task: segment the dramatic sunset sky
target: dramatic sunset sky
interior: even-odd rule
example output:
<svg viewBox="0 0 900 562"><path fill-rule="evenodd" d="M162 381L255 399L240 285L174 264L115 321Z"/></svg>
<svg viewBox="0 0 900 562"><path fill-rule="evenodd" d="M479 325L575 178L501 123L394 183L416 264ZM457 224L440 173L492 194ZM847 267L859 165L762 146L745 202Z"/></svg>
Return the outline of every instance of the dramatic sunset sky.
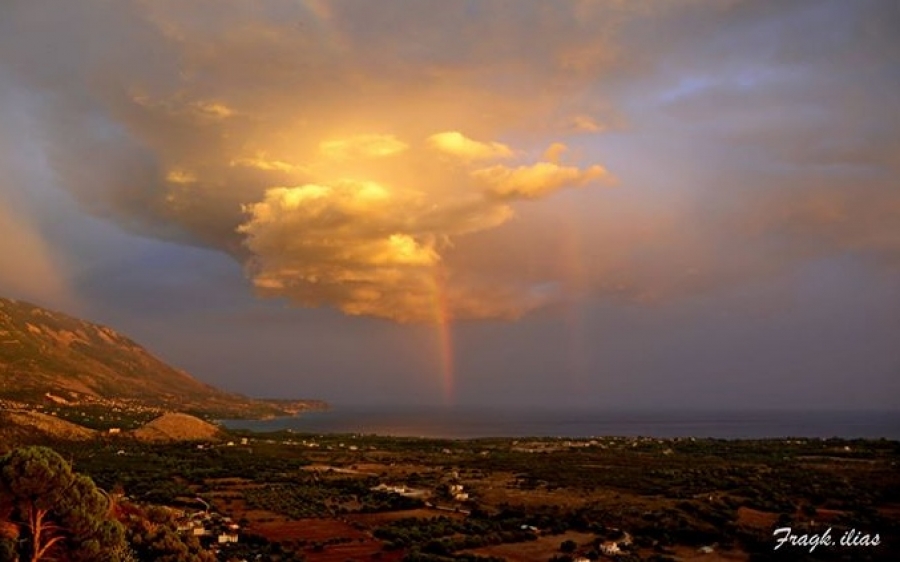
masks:
<svg viewBox="0 0 900 562"><path fill-rule="evenodd" d="M321 398L338 403L536 405L609 408L743 408L900 409L900 3L893 0L478 1L150 0L2 0L0 12L0 296L19 298L110 325L205 382L250 395Z"/></svg>

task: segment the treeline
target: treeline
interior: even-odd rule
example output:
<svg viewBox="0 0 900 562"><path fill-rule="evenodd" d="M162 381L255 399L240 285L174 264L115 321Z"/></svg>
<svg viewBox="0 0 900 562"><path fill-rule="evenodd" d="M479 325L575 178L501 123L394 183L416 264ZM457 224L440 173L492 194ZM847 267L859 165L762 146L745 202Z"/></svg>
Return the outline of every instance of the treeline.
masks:
<svg viewBox="0 0 900 562"><path fill-rule="evenodd" d="M422 500L370 489L378 484L377 479L367 478L347 478L333 479L308 477L301 481L288 484L267 485L244 490L243 495L249 506L259 509L271 511L295 519L335 516L350 513L370 513L420 508L424 505Z"/></svg>
<svg viewBox="0 0 900 562"><path fill-rule="evenodd" d="M538 537L529 524L534 518L523 513L507 511L490 516L483 512L476 512L464 519L459 519L442 516L430 518L404 518L379 527L373 533L375 537L385 541L385 548L389 550L415 548L418 553L440 555L449 555L459 550L478 548L483 546L531 541Z"/></svg>

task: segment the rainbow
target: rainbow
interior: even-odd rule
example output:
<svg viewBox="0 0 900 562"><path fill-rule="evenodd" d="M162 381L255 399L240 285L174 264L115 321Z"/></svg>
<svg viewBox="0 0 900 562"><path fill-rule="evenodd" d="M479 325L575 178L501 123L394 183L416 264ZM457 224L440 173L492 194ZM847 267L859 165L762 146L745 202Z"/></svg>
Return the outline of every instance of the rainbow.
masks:
<svg viewBox="0 0 900 562"><path fill-rule="evenodd" d="M441 392L445 405L453 404L455 397L454 378L455 378L452 318L447 301L445 275L443 268L435 267L432 276L432 291L433 311L438 351Z"/></svg>

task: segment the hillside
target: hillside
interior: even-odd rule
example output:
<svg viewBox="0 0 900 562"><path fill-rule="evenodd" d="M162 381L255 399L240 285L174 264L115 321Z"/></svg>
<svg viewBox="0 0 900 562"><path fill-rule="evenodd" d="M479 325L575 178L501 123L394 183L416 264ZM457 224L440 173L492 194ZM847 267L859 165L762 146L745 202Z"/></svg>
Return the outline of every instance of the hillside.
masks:
<svg viewBox="0 0 900 562"><path fill-rule="evenodd" d="M96 411L119 411L138 412L145 416L167 411L188 412L206 417L266 417L293 414L304 409L321 409L324 405L316 400L279 403L253 399L219 390L201 382L161 361L135 342L109 328L23 302L0 298L0 406L13 407L51 406L57 409L92 408Z"/></svg>
<svg viewBox="0 0 900 562"><path fill-rule="evenodd" d="M0 410L0 440L4 443L32 442L40 438L56 440L82 441L94 438L97 435L95 431L55 417L37 412L20 410Z"/></svg>
<svg viewBox="0 0 900 562"><path fill-rule="evenodd" d="M190 415L178 413L165 413L131 431L111 433L88 428L51 415L31 410L9 409L0 409L0 455L17 446L52 443L63 441L85 441L101 439L107 442L121 442L130 438L141 442L152 443L195 441L220 441L227 433L220 427Z"/></svg>
<svg viewBox="0 0 900 562"><path fill-rule="evenodd" d="M204 441L218 439L222 434L222 430L218 427L193 416L176 413L168 413L157 418L129 433L140 441L152 442L171 441Z"/></svg>

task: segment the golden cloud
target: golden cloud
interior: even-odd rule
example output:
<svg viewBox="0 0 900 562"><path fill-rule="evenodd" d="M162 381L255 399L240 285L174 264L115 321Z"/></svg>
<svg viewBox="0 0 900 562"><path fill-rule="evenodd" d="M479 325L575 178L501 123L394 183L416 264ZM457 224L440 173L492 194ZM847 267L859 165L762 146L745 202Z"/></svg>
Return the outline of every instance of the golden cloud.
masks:
<svg viewBox="0 0 900 562"><path fill-rule="evenodd" d="M368 314L404 320L421 319L429 310L420 306L432 292L432 268L439 260L434 236L405 222L396 210L412 204L395 196L378 183L345 180L329 186L311 184L302 186L272 188L267 190L263 201L245 207L249 219L238 228L253 256L251 267L254 283L258 289L288 296L294 301L309 306L332 304L349 314Z"/></svg>
<svg viewBox="0 0 900 562"><path fill-rule="evenodd" d="M440 298L453 317L514 317L540 302L526 289L499 291L449 268L442 257L459 237L495 228L513 217L512 200L539 198L561 188L589 181L597 172L592 168L574 171L543 162L512 171L506 181L516 185L498 197L497 190L505 186L478 180L484 170L460 170L458 164L446 162L432 151L434 135L428 136L422 146L411 145L392 135L356 134L345 140L332 140L319 144L321 157L305 167L317 176L315 184L267 188L260 202L244 205L245 220L237 229L252 257L248 271L261 294L284 296L306 306L332 304L348 314L366 314L402 321L433 321L434 299ZM402 147L406 153L400 161L379 160L374 164L363 157L370 153L382 155L385 146ZM432 170L426 184L415 180L401 171L418 165ZM511 148L493 152L500 157L513 153ZM498 143L475 143L482 147L503 146ZM449 282L436 284L436 276L446 277ZM342 162L336 167L328 163L337 157ZM394 178L385 182L375 177ZM353 153L358 159L346 160ZM543 170L551 165L552 173Z"/></svg>
<svg viewBox="0 0 900 562"><path fill-rule="evenodd" d="M319 144L319 151L327 157L338 159L345 159L365 157L374 158L390 156L401 153L409 147L392 135L380 134L362 134L343 139L324 141Z"/></svg>
<svg viewBox="0 0 900 562"><path fill-rule="evenodd" d="M602 166L596 165L583 169L572 166L563 166L550 162L539 162L534 164L516 167L497 165L473 171L472 175L489 186L491 193L502 198L536 199L566 187L579 187L599 179L609 177L608 172Z"/></svg>
<svg viewBox="0 0 900 562"><path fill-rule="evenodd" d="M555 142L548 147L543 154L543 158L547 161L554 164L559 164L562 154L569 149L564 143Z"/></svg>
<svg viewBox="0 0 900 562"><path fill-rule="evenodd" d="M210 101L198 101L193 104L193 106L196 110L204 115L221 119L227 118L233 116L235 112L230 108L224 104Z"/></svg>
<svg viewBox="0 0 900 562"><path fill-rule="evenodd" d="M572 127L577 131L595 133L602 132L607 129L590 116L581 114L574 117L571 122Z"/></svg>
<svg viewBox="0 0 900 562"><path fill-rule="evenodd" d="M166 176L166 180L171 183L178 184L188 184L197 182L197 177L191 172L179 169L173 169L168 172Z"/></svg>
<svg viewBox="0 0 900 562"><path fill-rule="evenodd" d="M433 147L441 151L463 159L477 160L482 159L490 159L509 158L513 156L512 150L507 146L498 142L480 142L469 138L457 131L447 131L432 135L427 139Z"/></svg>
<svg viewBox="0 0 900 562"><path fill-rule="evenodd" d="M254 168L266 171L270 171L291 172L302 169L302 166L290 163L283 160L269 158L265 152L259 152L251 157L242 157L231 160L229 166L240 166Z"/></svg>

